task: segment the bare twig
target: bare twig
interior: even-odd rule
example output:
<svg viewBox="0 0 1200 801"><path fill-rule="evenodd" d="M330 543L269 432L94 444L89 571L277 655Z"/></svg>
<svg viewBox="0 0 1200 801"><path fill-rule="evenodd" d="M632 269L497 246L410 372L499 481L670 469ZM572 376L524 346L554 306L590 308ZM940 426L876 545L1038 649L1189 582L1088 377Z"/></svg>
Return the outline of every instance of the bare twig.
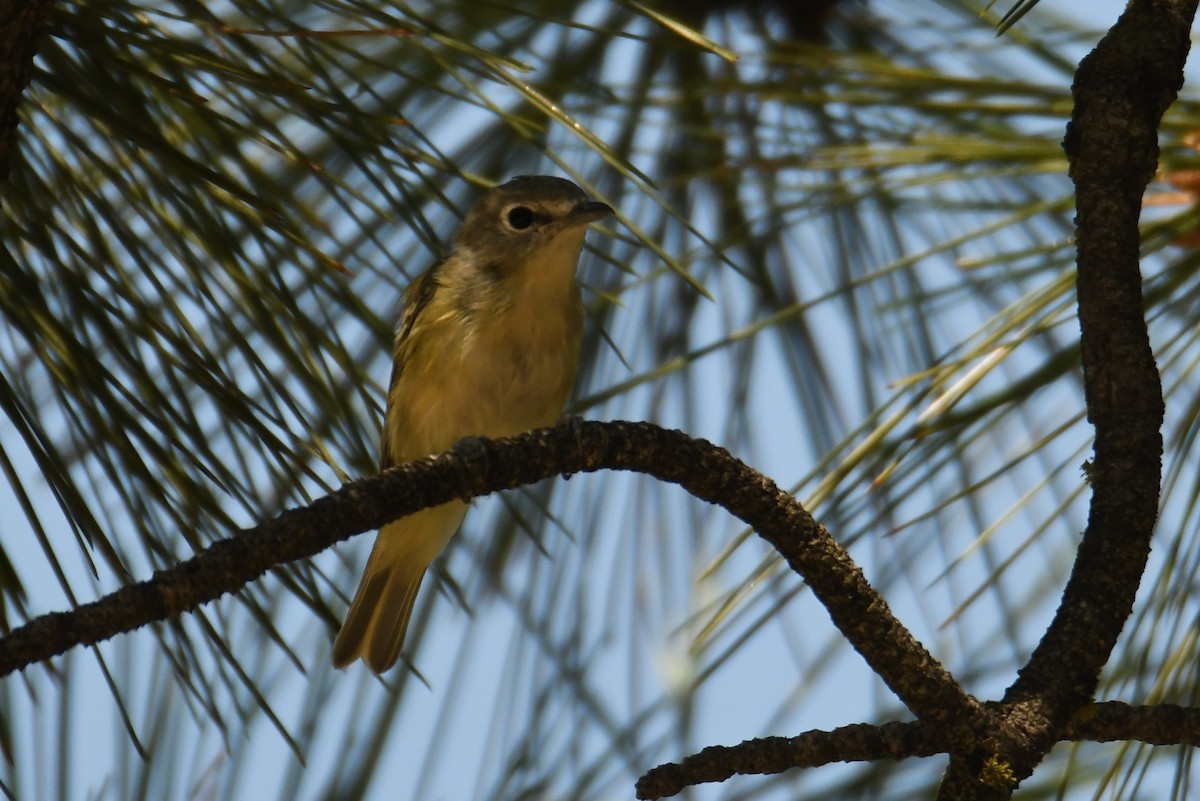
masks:
<svg viewBox="0 0 1200 801"><path fill-rule="evenodd" d="M854 724L827 731L813 730L794 737L772 737L749 740L734 746L710 746L680 762L661 765L648 772L637 782L637 798L658 799L675 795L692 785L723 781L735 775L769 775L795 768L810 768L838 762L892 760L927 757L949 751L951 744L937 734L936 728L922 721L885 723L878 725ZM1171 705L1133 706L1118 702L1088 704L1077 711L1060 736L1058 741L1135 741L1156 745L1200 745L1200 710Z"/></svg>

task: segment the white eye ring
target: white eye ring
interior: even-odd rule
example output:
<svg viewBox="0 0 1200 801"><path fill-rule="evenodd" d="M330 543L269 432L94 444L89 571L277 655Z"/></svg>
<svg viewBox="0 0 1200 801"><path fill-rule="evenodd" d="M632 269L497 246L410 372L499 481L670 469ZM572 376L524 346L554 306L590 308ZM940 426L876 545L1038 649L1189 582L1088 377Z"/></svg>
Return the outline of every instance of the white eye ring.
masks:
<svg viewBox="0 0 1200 801"><path fill-rule="evenodd" d="M502 220L506 227L514 231L523 231L528 230L533 227L535 216L533 210L527 206L518 204L508 208L502 213Z"/></svg>

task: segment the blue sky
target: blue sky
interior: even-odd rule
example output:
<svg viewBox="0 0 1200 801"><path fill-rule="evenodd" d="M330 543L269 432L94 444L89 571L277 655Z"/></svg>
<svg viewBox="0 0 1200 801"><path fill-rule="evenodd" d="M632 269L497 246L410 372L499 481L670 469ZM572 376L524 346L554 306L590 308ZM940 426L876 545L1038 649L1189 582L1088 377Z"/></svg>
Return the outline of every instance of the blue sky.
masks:
<svg viewBox="0 0 1200 801"><path fill-rule="evenodd" d="M538 797L565 795L583 781L595 797L630 796L631 777L651 765L680 719L694 720L695 747L904 714L856 655L832 649L840 641L820 606L804 593L785 606L789 626L769 624L706 682L687 711L672 707L671 688L690 680L757 615L768 616L796 588L777 572L764 575L734 617L737 625L719 632L704 660L694 661L687 650L721 594L761 569L770 552L752 538L712 578L700 576L741 528L737 521L714 517L680 493L654 493L636 476L605 477L603 499L584 490L597 476L577 476L555 490L550 510L564 521L604 520L604 530L582 539L550 526L537 550L522 544L496 587L480 577L491 522L510 514L503 498L476 502L456 547L438 567L460 587L470 609L427 581L415 627L426 632L412 658L430 686L410 680L398 705L393 690L356 668L341 674L328 667L329 630L304 606L288 599L273 576L255 588L292 650L306 658L303 672L268 647L235 598L222 599L182 625L202 642L205 622L225 633L253 667L305 762L240 686L223 688L219 707L231 720L241 711L253 722L224 736L192 699L167 693L175 721L158 741L166 753L173 742L196 760L152 773L130 750L118 707L91 654L76 651L61 660L71 679L63 685L38 668L10 681L6 714L20 721L16 771L3 770L23 798L133 797L141 776L154 774L160 797L317 797L342 764L361 757L376 716L386 716L389 735L366 798L448 798L519 797L496 789L497 777L522 774L504 763L531 728L545 727L531 743L560 745L561 753L536 755L542 770L560 760L564 770ZM673 401L668 393L690 391L679 377L651 383L587 413L602 419L633 416L653 404L656 422L725 443L740 411L754 423L739 456L804 497L819 484L812 472L820 454L810 444L787 366L787 340L765 335L753 355L755 389L746 402L717 391L700 407ZM874 536L852 543L852 552L870 576L893 576L889 601L903 621L951 665L998 637L995 606L985 601L969 608L963 626L943 628L948 614L992 567L969 556L976 523L965 506L930 536L943 537L944 561L932 561L916 536ZM167 681L167 665L148 630L100 647L125 694L134 728L149 738L160 710L139 707L144 687ZM0 484L0 525L9 553L19 558L34 614L69 606L9 486ZM713 303L702 304L690 323L691 342L703 344L736 331L754 307L736 274L713 273ZM672 303L671 291L659 289L632 297L607 331L635 373L653 368L657 354L643 347L638 331L657 304ZM1004 591L1050 597L1069 567L1070 533L1035 546L1029 558L1039 566L1007 584ZM999 693L1053 609L1047 604L969 688L983 696ZM857 375L856 354L835 344L850 335L835 303L812 308L805 316L845 375ZM1108 26L1123 4L1044 1L1021 25L1023 34L1036 39L1047 14L1084 15L1091 25ZM369 546L369 534L313 561L347 593ZM532 604L570 610L545 641L511 647L525 632L521 614ZM592 696L605 712L583 719L534 713L558 694ZM692 387L728 386L737 359L698 360L686 376ZM39 486L36 466L6 423L0 423L0 441L27 486ZM799 227L792 242L798 262L832 263L829 243ZM365 271L352 281L382 316L396 303L387 282ZM63 566L74 588L112 589L111 575L93 581L85 559L70 557ZM50 498L36 498L42 523L56 542L64 542L70 529ZM980 308L963 306L942 319L949 328L968 331L987 322ZM801 297L817 297L833 288L830 273L796 273ZM840 768L788 778L788 788L815 795ZM607 726L634 731L626 753L602 758ZM753 791L767 780L743 779L721 788L703 788L694 797L713 798ZM1072 398L1051 393L1040 400L1047 419L1070 418ZM71 767L69 788L42 766L51 752ZM899 257L881 238L862 246L882 266ZM853 427L868 410L849 396L836 415ZM703 250L683 235L660 243L674 255ZM613 366L578 392L597 392L623 375ZM662 266L645 251L629 266L642 277ZM876 390L883 398L910 373L900 365ZM693 223L703 233L719 232L700 202ZM615 237L590 234L601 252L613 252ZM929 270L955 276L952 262L930 259ZM1060 463L1073 471L1082 459L1068 446ZM992 46L992 31L980 22L979 48ZM1062 75L1035 71L1022 79L1063 81ZM848 524L867 513L860 507L838 512ZM915 766L899 779L915 781L931 768ZM620 208L634 220L643 209L633 200ZM600 171L594 159L574 166L586 174ZM925 488L915 488L912 514L918 513ZM734 29L729 47L753 38ZM962 565L946 572L946 562L965 555ZM880 4L878 13L898 13L896 5ZM410 242L412 258L429 257ZM638 571L623 569L634 553ZM60 742L65 720L72 737ZM149 569L133 560L137 576ZM351 234L334 224L334 236Z"/></svg>

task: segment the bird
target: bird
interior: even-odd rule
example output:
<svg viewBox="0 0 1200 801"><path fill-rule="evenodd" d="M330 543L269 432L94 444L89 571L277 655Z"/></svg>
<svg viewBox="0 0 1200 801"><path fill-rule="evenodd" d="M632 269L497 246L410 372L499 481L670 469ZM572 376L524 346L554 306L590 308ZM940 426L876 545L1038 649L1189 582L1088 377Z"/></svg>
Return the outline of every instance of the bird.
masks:
<svg viewBox="0 0 1200 801"><path fill-rule="evenodd" d="M405 291L395 340L380 452L380 470L447 450L463 438L513 436L558 420L572 389L578 364L584 312L576 273L588 226L615 213L611 207L590 197L572 181L552 176L518 176L486 192L471 206L453 240L451 253L418 276ZM332 665L343 669L361 658L370 670L381 675L397 663L417 593L428 566L445 548L463 520L467 505L457 500L407 516L380 528L357 590L331 649Z"/></svg>

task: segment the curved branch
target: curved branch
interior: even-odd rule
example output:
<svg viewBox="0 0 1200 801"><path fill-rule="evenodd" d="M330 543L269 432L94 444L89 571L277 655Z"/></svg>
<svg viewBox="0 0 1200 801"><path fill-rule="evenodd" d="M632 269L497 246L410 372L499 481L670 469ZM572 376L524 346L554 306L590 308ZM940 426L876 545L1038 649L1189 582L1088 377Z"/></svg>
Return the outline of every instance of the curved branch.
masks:
<svg viewBox="0 0 1200 801"><path fill-rule="evenodd" d="M1092 497L1088 523L1057 615L1004 700L1015 703L1037 699L1041 715L1056 725L1063 724L1074 709L1089 701L1131 608L1146 562L1157 513L1161 473L1163 403L1161 385L1144 318L1139 262L1141 198L1157 164L1157 125L1181 86L1196 0L1143 0L1132 2L1120 20L1081 64L1073 88L1076 105L1064 142L1077 195L1077 287L1087 416L1096 428L1093 463L1090 469Z"/></svg>
<svg viewBox="0 0 1200 801"><path fill-rule="evenodd" d="M448 453L392 469L372 478L354 482L304 508L287 511L277 518L212 545L185 562L72 611L47 615L28 623L0 639L0 676L84 644L93 644L123 632L188 611L229 592L235 592L279 564L311 557L337 542L423 508L532 483L558 474L613 469L638 471L681 486L697 497L722 506L759 532L809 584L843 634L919 718L938 725L947 734L982 717L982 709L896 619L848 555L793 497L781 491L773 482L711 443L645 423L568 421L553 428L541 429L509 440L468 440Z"/></svg>
<svg viewBox="0 0 1200 801"><path fill-rule="evenodd" d="M1050 626L999 707L1004 723L996 740L1002 744L995 754L953 756L938 797L1007 798L1016 784L1029 775L1061 735L1071 714L1089 701L1129 614L1147 561L1160 493L1164 402L1144 315L1139 257L1141 197L1157 166L1159 122L1181 87L1196 0L1131 0L1124 14L1079 66L1073 88L1075 106L1064 143L1076 189L1077 290L1086 406L1095 430L1094 459L1090 467L1092 494L1088 524L1059 607Z"/></svg>

